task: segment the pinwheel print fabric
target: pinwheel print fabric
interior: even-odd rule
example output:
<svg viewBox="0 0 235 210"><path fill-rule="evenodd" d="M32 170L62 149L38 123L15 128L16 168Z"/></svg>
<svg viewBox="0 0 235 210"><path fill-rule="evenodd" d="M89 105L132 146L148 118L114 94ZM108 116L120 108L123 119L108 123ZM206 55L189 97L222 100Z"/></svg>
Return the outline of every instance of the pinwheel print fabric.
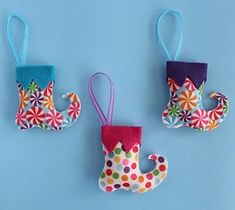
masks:
<svg viewBox="0 0 235 210"><path fill-rule="evenodd" d="M227 114L229 106L228 99L224 94L215 92L210 95L211 98L217 100L218 103L215 109L210 110L206 110L203 108L202 101L203 89L206 82L207 76L207 64L203 63L198 63L176 62L170 61L172 62L167 62L167 79L170 96L169 101L162 115L162 119L165 126L171 128L178 128L184 125L201 131L211 131L219 126L224 120Z"/></svg>
<svg viewBox="0 0 235 210"><path fill-rule="evenodd" d="M54 104L53 95L53 90L55 83L55 65L26 65L26 58L28 42L28 26L24 19L16 15L12 15L8 17L7 28L7 34L8 42L12 52L17 64L16 69L16 80L18 89L19 97L19 105L17 113L15 122L20 130L26 130L35 127L37 127L48 130L61 130L70 127L78 118L80 114L81 108L81 103L79 97L74 93L68 93L62 97L69 100L70 104L67 110L61 112L57 111ZM13 21L18 21L23 27L24 31L23 38L22 49L17 51L13 38L12 31Z"/></svg>
<svg viewBox="0 0 235 210"><path fill-rule="evenodd" d="M67 110L60 112L58 112L55 108L53 97L53 90L55 82L55 66L23 66L21 67L17 67L16 71L17 73L17 82L19 97L19 106L18 111L16 115L16 124L20 130L25 130L33 127L37 127L49 130L61 130L70 126L77 120L80 114L81 108L81 103L79 97L74 93L68 93L62 96L69 100L70 104Z"/></svg>

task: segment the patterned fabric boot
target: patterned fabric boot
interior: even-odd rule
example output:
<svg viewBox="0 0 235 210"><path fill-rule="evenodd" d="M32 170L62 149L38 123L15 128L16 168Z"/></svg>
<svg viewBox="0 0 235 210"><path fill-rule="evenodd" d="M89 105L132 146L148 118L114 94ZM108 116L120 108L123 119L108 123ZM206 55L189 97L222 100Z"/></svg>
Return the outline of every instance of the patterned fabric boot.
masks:
<svg viewBox="0 0 235 210"><path fill-rule="evenodd" d="M78 96L74 93L68 93L62 97L69 99L70 104L67 110L59 112L55 109L53 98L53 90L55 82L55 67L51 65L25 65L26 59L26 55L28 40L28 26L22 18L18 16L14 15L13 16L9 16L7 24L7 35L9 44L15 59L17 63L16 72L16 79L18 87L19 97L19 106L15 121L18 128L22 130L26 130L33 127L38 127L43 129L54 130L61 130L65 128L70 127L78 118L80 114L81 109L81 105ZM24 29L24 35L23 39L22 48L17 52L15 45L13 41L11 27L13 20L18 21L23 25Z"/></svg>
<svg viewBox="0 0 235 210"><path fill-rule="evenodd" d="M141 173L139 165L139 154L141 142L141 127L123 126L102 126L102 138L103 150L105 158L105 163L104 168L100 176L99 181L99 185L101 189L107 192L112 192L119 189L129 190L133 192L139 192L141 193L146 192L155 188L164 180L167 174L168 167L166 159L162 156L157 154L152 154L148 156L148 159L153 160L156 164L154 169L152 171L145 173Z"/></svg>
<svg viewBox="0 0 235 210"><path fill-rule="evenodd" d="M203 108L202 101L203 88L206 82L207 78L207 63L198 63L184 62L176 61L179 55L181 49L183 33L183 27L181 14L179 12L172 10L166 10L160 17L157 24L157 36L160 44L167 56L169 60L167 63L167 78L168 86L170 94L169 101L162 115L162 120L164 125L169 128L178 128L184 125L200 131L211 131L216 128L222 123L226 116L228 111L229 105L227 97L221 93L214 92L209 96L213 99L218 101L216 108L207 111ZM174 15L177 19L178 26L180 27L180 33L178 46L176 53L174 57L171 56L166 47L161 37L160 29L160 25L163 18L169 14Z"/></svg>
<svg viewBox="0 0 235 210"><path fill-rule="evenodd" d="M72 125L78 118L80 114L81 107L79 97L74 93L68 93L62 97L70 100L70 104L67 110L59 112L55 109L53 98L53 89L55 82L55 70L54 66L22 66L16 68L17 80L19 96L19 107L18 111L16 115L16 124L19 129L23 130L28 129L34 127L39 127L45 129L56 130L60 130L68 127Z"/></svg>
<svg viewBox="0 0 235 210"><path fill-rule="evenodd" d="M209 96L218 101L218 105L213 109L208 111L203 108L202 101L203 88L206 81L207 73L207 64L201 63L170 62L167 62L167 78L170 95L169 101L163 113L162 118L163 122L166 127L172 128L176 128L180 127L184 125L202 131L210 131L218 127L223 121L227 114L229 104L226 96L221 93L213 93Z"/></svg>
<svg viewBox="0 0 235 210"><path fill-rule="evenodd" d="M167 160L163 156L156 154L152 154L147 157L155 162L155 166L153 170L146 173L141 173L139 165L139 153L140 149L142 128L134 126L113 126L112 123L113 108L114 102L114 87L110 78L105 73L96 73L90 78L88 88L89 86L89 94L93 104L103 124L101 133L101 137L105 159L105 164L99 179L99 187L106 192L112 192L119 189L128 190L132 192L137 192L141 193L146 192L155 188L164 180L167 174L168 168ZM109 79L110 87L110 99L108 108L107 117L104 114L94 94L92 86L93 82L96 77L102 75Z"/></svg>

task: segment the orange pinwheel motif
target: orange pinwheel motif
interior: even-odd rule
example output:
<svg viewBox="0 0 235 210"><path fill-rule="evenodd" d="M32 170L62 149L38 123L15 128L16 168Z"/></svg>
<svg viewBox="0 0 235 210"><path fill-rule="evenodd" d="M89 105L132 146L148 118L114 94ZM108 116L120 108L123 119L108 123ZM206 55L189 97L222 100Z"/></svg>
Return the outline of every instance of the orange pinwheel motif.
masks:
<svg viewBox="0 0 235 210"><path fill-rule="evenodd" d="M197 105L197 98L193 91L189 91L188 90L181 92L179 96L178 101L182 109L189 110L190 110L194 109Z"/></svg>
<svg viewBox="0 0 235 210"><path fill-rule="evenodd" d="M22 109L26 107L28 105L29 101L29 96L27 92L28 91L26 91L22 89L23 90L19 90L19 102L20 100L19 105L21 109L22 107Z"/></svg>
<svg viewBox="0 0 235 210"><path fill-rule="evenodd" d="M67 98L71 100L71 101L78 102L78 96L76 94L72 93L68 93L67 96Z"/></svg>
<svg viewBox="0 0 235 210"><path fill-rule="evenodd" d="M218 121L214 120L210 120L206 127L209 131L211 131L218 127L219 126Z"/></svg>
<svg viewBox="0 0 235 210"><path fill-rule="evenodd" d="M50 110L54 109L55 108L54 105L52 96L45 96L44 99L44 103L43 101L44 106Z"/></svg>

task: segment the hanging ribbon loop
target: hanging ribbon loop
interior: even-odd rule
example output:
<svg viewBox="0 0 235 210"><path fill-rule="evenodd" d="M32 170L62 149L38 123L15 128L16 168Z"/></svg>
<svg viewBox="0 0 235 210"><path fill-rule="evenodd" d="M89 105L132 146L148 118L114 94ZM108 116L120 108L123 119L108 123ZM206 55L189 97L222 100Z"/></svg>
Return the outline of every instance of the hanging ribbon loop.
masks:
<svg viewBox="0 0 235 210"><path fill-rule="evenodd" d="M157 25L157 36L159 43L166 55L169 60L174 61L178 59L181 49L182 45L183 31L183 19L181 15L178 11L172 10L166 10L166 11L162 13L162 14L158 20ZM180 28L179 29L180 33L179 38L179 40L176 52L174 57L172 56L171 55L167 49L162 39L160 30L160 26L163 18L169 14L170 14L174 15L177 19L177 23L178 23Z"/></svg>
<svg viewBox="0 0 235 210"><path fill-rule="evenodd" d="M97 72L89 79L88 86L89 95L94 106L100 118L103 125L112 125L113 110L114 104L114 86L112 81L109 76L102 72ZM104 76L108 79L110 86L110 95L108 109L106 117L102 110L94 94L93 89L93 84L94 80L99 76Z"/></svg>
<svg viewBox="0 0 235 210"><path fill-rule="evenodd" d="M18 64L20 65L25 64L26 58L27 49L28 43L28 26L24 20L20 17L16 15L12 15L8 17L7 24L7 36L10 47L17 63ZM14 41L13 40L12 32L11 27L12 29L12 23L13 19L15 19L19 21L23 24L24 30L23 40L22 47L19 51L20 52L17 52Z"/></svg>

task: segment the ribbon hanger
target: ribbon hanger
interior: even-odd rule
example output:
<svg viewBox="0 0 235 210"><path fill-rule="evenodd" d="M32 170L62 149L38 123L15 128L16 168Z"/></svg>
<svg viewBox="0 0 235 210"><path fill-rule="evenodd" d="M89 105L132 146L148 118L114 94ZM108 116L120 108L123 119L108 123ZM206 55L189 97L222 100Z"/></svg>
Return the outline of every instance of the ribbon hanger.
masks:
<svg viewBox="0 0 235 210"><path fill-rule="evenodd" d="M162 48L166 55L169 60L174 61L178 59L181 49L182 45L183 31L183 19L181 15L178 11L172 10L166 10L166 11L162 13L162 14L158 20L156 29L157 31L157 38ZM162 20L165 16L169 15L169 14L173 15L178 19L176 19L178 24L180 28L179 29L180 33L179 40L176 52L174 56L171 56L171 55L167 49L164 42L163 41L161 36L161 32L160 27Z"/></svg>
<svg viewBox="0 0 235 210"><path fill-rule="evenodd" d="M26 58L27 49L28 45L28 26L24 20L20 17L16 15L12 15L8 17L7 24L7 36L9 44L16 61L18 65L22 65L25 64ZM22 48L17 52L14 41L13 42L13 37L11 27L12 29L12 23L13 19L17 20L22 24L24 28L24 32L23 39Z"/></svg>
<svg viewBox="0 0 235 210"><path fill-rule="evenodd" d="M112 125L113 110L114 104L114 85L112 81L109 76L102 72L97 72L89 79L88 86L89 95L94 106L103 125ZM93 84L94 80L99 76L103 76L107 78L109 82L110 86L110 95L108 109L106 117L102 110L94 94L93 89Z"/></svg>

